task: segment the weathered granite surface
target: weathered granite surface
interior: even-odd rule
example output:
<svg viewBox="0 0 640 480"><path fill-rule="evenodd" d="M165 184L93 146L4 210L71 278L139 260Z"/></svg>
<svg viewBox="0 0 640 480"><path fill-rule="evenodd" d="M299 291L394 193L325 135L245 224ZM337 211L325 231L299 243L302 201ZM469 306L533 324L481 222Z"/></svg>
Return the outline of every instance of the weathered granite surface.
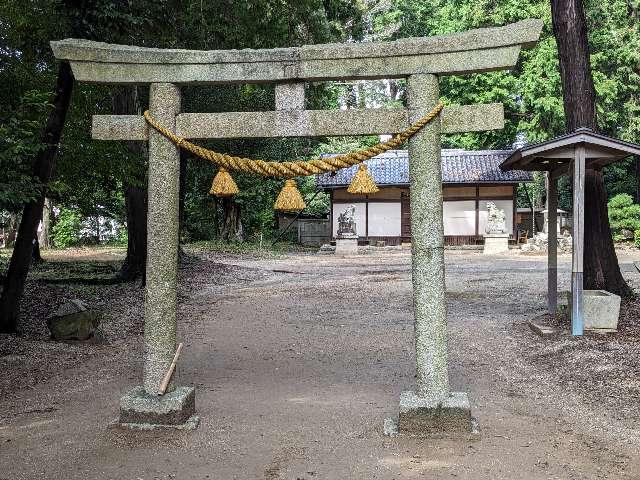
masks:
<svg viewBox="0 0 640 480"><path fill-rule="evenodd" d="M119 424L124 426L147 429L166 426L179 427L192 422L195 411L195 389L191 387L179 387L167 394L160 396L147 393L144 387L137 386L123 396L120 401L120 407Z"/></svg>
<svg viewBox="0 0 640 480"><path fill-rule="evenodd" d="M151 131L149 141L148 195L148 213L147 226L148 230L144 337L145 344L144 387L148 393L159 393L160 384L172 361L176 348L177 272L178 259L179 185L179 153L175 145L159 133ZM150 110L156 119L172 130L175 128L175 117L181 108L181 97L179 87L169 84L152 84L150 91Z"/></svg>
<svg viewBox="0 0 640 480"><path fill-rule="evenodd" d="M488 233L484 235L484 239L483 254L488 255L493 255L505 253L509 251L509 244L508 246L509 234L507 233Z"/></svg>
<svg viewBox="0 0 640 480"><path fill-rule="evenodd" d="M142 115L93 115L91 128L92 138L100 140L121 140L144 141L148 140L149 134L149 127L145 119Z"/></svg>
<svg viewBox="0 0 640 480"><path fill-rule="evenodd" d="M405 39L392 42L371 42L316 45L279 49L210 51L168 50L108 44L75 39L50 42L56 58L70 60L76 80L99 83L148 83L161 82L184 83L236 83L296 80L316 80L371 78L395 78L419 73L454 74L501 69L515 65L521 47L527 47L538 40L542 27L542 20L525 20L506 26L481 29L435 37Z"/></svg>
<svg viewBox="0 0 640 480"><path fill-rule="evenodd" d="M358 255L358 243L357 239L353 238L337 238L335 247L334 252L337 255Z"/></svg>
<svg viewBox="0 0 640 480"><path fill-rule="evenodd" d="M61 59L84 61L126 63L187 63L191 64L210 63L232 63L241 62L251 63L271 61L286 62L301 59L339 59L398 56L485 49L514 45L531 46L538 40L543 24L542 20L528 19L504 26L476 29L463 32L429 37L416 37L387 42L337 43L308 45L297 47L268 49L218 50L209 51L195 50L149 48L125 45L110 44L79 39L68 39L50 42L56 58Z"/></svg>
<svg viewBox="0 0 640 480"><path fill-rule="evenodd" d="M420 397L442 399L449 395L449 384L447 358L447 337L444 260L444 241L440 130L440 120L438 116L409 140L411 227L413 300L414 307L417 393ZM421 117L439 101L439 81L435 75L417 75L409 77L407 84L407 101L412 122Z"/></svg>
<svg viewBox="0 0 640 480"><path fill-rule="evenodd" d="M538 232L533 237L528 239L527 243L521 245L520 248L522 252L546 252L548 249L549 235L544 232ZM572 251L573 240L571 235L566 231L561 235L556 235L556 248L558 253L571 253Z"/></svg>
<svg viewBox="0 0 640 480"><path fill-rule="evenodd" d="M290 109L299 105L299 101L288 103L282 98L276 106L280 105L281 111L200 113L181 113L176 120L176 133L185 138L245 138L334 136L357 135L390 134L397 133L409 126L409 115L407 109L355 109L339 111L305 110ZM488 104L484 105L449 105L441 111L442 133L453 133L501 129L504 125L504 109L502 104ZM93 115L92 133L93 139L112 140L147 140L149 130L144 117L132 115Z"/></svg>
<svg viewBox="0 0 640 480"><path fill-rule="evenodd" d="M221 84L262 83L293 80L319 81L365 79L400 78L419 73L450 74L449 75L498 70L515 66L520 52L520 45L485 50L474 50L407 56L361 58L330 60L299 60L287 62L187 64L179 63L109 63L78 61L71 61L72 70L77 80L90 83L111 84L145 84L163 82L169 82L179 84Z"/></svg>
<svg viewBox="0 0 640 480"><path fill-rule="evenodd" d="M423 398L410 391L406 391L401 394L398 421L398 431L405 434L420 435L470 433L473 429L470 403L466 393L458 392L453 392L443 399L438 400Z"/></svg>
<svg viewBox="0 0 640 480"><path fill-rule="evenodd" d="M613 332L617 331L620 309L621 297L613 293L603 290L589 290L585 289L582 296L584 329L587 330L605 332ZM569 313L570 318L573 306L572 296L571 292L567 292L567 297Z"/></svg>
<svg viewBox="0 0 640 480"><path fill-rule="evenodd" d="M276 84L275 89L275 106L276 110L304 110L305 104L305 86L304 82L296 82L292 83L286 83Z"/></svg>
<svg viewBox="0 0 640 480"><path fill-rule="evenodd" d="M337 223L338 223L337 230L337 238L343 238L356 239L358 238L356 221L355 220L355 214L356 208L352 203L342 211L338 216Z"/></svg>

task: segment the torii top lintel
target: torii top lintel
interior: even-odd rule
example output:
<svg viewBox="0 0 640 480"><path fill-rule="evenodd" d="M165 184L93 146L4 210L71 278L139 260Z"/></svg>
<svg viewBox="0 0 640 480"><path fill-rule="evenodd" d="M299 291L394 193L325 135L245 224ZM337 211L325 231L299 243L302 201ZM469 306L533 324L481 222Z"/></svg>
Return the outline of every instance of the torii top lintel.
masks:
<svg viewBox="0 0 640 480"><path fill-rule="evenodd" d="M391 42L373 42L311 45L299 47L255 50L223 50L207 51L147 48L103 43L77 39L69 39L50 42L56 59L70 61L75 77L78 81L106 84L144 84L166 82L177 84L206 84L251 83L389 78L400 78L425 73L441 75L460 74L505 69L515 65L521 48L533 45L539 38L543 24L541 20L530 19L500 27L485 28L440 36L404 39Z"/></svg>

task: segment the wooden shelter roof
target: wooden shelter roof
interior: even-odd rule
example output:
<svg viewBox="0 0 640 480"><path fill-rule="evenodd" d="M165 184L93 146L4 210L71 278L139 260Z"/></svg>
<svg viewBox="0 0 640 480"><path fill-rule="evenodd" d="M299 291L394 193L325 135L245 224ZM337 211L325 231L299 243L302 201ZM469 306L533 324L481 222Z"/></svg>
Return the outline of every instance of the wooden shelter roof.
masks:
<svg viewBox="0 0 640 480"><path fill-rule="evenodd" d="M598 169L609 164L623 159L632 155L640 155L640 145L624 141L603 135L586 128L579 128L575 132L540 143L525 146L516 150L500 164L500 169L504 171L516 170L527 171L553 171L559 174L566 173L575 154L574 150L576 146L582 144L585 148L586 157L585 162L586 169Z"/></svg>

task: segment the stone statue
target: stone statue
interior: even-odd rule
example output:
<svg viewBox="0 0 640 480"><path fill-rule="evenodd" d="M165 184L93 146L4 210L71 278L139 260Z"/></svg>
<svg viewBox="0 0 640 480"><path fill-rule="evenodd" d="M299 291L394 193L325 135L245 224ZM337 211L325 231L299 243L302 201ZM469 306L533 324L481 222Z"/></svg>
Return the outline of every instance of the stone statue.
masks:
<svg viewBox="0 0 640 480"><path fill-rule="evenodd" d="M338 215L338 220L337 237L342 238L357 238L357 232L355 218L355 205L351 205Z"/></svg>
<svg viewBox="0 0 640 480"><path fill-rule="evenodd" d="M487 205L488 213L488 217L486 229L486 233L506 233L505 212L497 207L494 202L488 202Z"/></svg>

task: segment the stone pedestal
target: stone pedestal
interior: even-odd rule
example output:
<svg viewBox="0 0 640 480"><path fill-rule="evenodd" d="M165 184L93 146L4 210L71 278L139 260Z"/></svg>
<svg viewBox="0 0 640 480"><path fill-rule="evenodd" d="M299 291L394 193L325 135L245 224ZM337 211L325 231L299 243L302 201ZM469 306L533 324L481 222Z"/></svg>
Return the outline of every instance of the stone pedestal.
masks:
<svg viewBox="0 0 640 480"><path fill-rule="evenodd" d="M401 394L400 400L398 420L387 419L385 423L385 434L390 435L404 434L403 435L428 437L435 436L463 436L477 434L474 420L471 415L471 409L468 395L463 392L451 392L443 399L439 400L419 397L414 391L406 391Z"/></svg>
<svg viewBox="0 0 640 480"><path fill-rule="evenodd" d="M621 297L605 290L583 290L582 302L583 304L583 315L584 329L602 333L617 331L620 309ZM573 301L571 292L567 292L568 301L569 315L570 317L573 310Z"/></svg>
<svg viewBox="0 0 640 480"><path fill-rule="evenodd" d="M118 424L124 427L144 429L166 428L193 429L198 425L199 419L195 414L195 389L191 387L178 387L164 395L147 394L143 386L137 386L123 396L120 401L120 414Z"/></svg>
<svg viewBox="0 0 640 480"><path fill-rule="evenodd" d="M508 252L508 245L509 233L487 233L484 237L484 244L483 253L487 255L499 254Z"/></svg>
<svg viewBox="0 0 640 480"><path fill-rule="evenodd" d="M340 255L356 255L358 252L358 242L357 238L337 238L336 243L335 254Z"/></svg>

